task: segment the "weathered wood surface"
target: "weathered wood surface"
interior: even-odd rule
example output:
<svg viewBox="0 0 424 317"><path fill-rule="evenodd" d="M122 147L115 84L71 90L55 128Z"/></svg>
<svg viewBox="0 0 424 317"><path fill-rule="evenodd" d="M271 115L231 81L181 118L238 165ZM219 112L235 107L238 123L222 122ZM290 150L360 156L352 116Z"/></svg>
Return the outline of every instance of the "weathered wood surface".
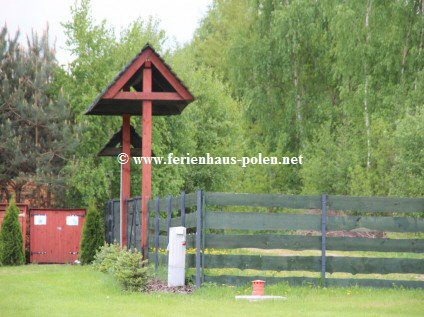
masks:
<svg viewBox="0 0 424 317"><path fill-rule="evenodd" d="M281 271L309 271L316 272L320 270L320 257L312 256L270 256L248 255L217 255L205 254L205 268L236 268L244 270L245 269Z"/></svg>
<svg viewBox="0 0 424 317"><path fill-rule="evenodd" d="M355 211L378 212L397 212L401 213L420 212L424 212L424 198L402 198L380 197L361 197L339 196L328 196L327 203L329 210L348 210Z"/></svg>
<svg viewBox="0 0 424 317"><path fill-rule="evenodd" d="M301 209L321 209L321 196L301 196L285 195L263 194L217 193L205 192L206 205L229 206L247 206L270 207L275 207ZM364 197L334 196L327 196L327 205L329 210L344 210L374 212L398 212L402 213L415 212L424 212L424 198L402 198L380 197Z"/></svg>
<svg viewBox="0 0 424 317"><path fill-rule="evenodd" d="M205 275L205 282L210 282L219 284L234 285L251 285L252 281L257 279L264 280L268 284L287 283L294 286L311 285L320 285L321 281L319 278L302 277L278 277L256 276L239 276L229 275L211 276ZM327 278L326 281L327 286L334 287L353 287L358 286L363 287L386 288L398 287L411 288L424 288L424 281L393 280L377 279L345 279Z"/></svg>
<svg viewBox="0 0 424 317"><path fill-rule="evenodd" d="M205 248L249 248L276 249L308 250L320 250L321 246L320 242L322 238L315 236L287 235L268 234L246 235L228 235L206 234L205 241Z"/></svg>
<svg viewBox="0 0 424 317"><path fill-rule="evenodd" d="M366 228L373 231L396 232L424 232L424 219L420 218L406 217L391 217L349 216L331 216L327 218L327 231L346 230L351 230L359 228Z"/></svg>
<svg viewBox="0 0 424 317"><path fill-rule="evenodd" d="M189 208L196 206L196 193L190 193L185 195L185 205L186 209ZM172 197L171 205L171 209L172 211L176 211L180 210L181 206L181 196L176 196L178 197ZM167 212L167 199L165 198L159 200L159 211L162 212ZM149 200L149 209L150 213L154 213L154 208L155 204L153 200Z"/></svg>
<svg viewBox="0 0 424 317"><path fill-rule="evenodd" d="M320 230L320 216L315 215L293 214L262 213L246 212L212 212L208 211L205 216L206 220L206 229L234 229L257 230Z"/></svg>
<svg viewBox="0 0 424 317"><path fill-rule="evenodd" d="M187 254L186 257L186 267L189 268L195 267L195 255L193 254ZM158 261L159 261L158 265L167 267L168 263L168 255L166 254L159 254L158 257ZM149 261L151 264L154 260L154 252L150 252L149 255Z"/></svg>
<svg viewBox="0 0 424 317"><path fill-rule="evenodd" d="M310 209L321 209L321 196L297 196L285 195L263 194L239 194L219 193L205 192L205 199L206 205L229 206L251 206L272 207Z"/></svg>
<svg viewBox="0 0 424 317"><path fill-rule="evenodd" d="M375 238L371 239L367 238L359 238L337 237L328 237L327 240L327 250L352 251L365 251L388 252L405 252L420 253L424 252L424 239L397 239Z"/></svg>
<svg viewBox="0 0 424 317"><path fill-rule="evenodd" d="M160 235L159 238L159 248L164 249L166 249L168 246L168 236L164 235ZM186 244L187 248L195 248L195 236L193 235L187 235L186 240ZM151 248L155 248L155 244L154 239L149 239L149 247Z"/></svg>
<svg viewBox="0 0 424 317"><path fill-rule="evenodd" d="M247 235L228 235L206 234L205 248L251 248L274 249L309 250L321 250L321 236L315 236L287 235L267 234ZM420 253L424 252L424 239L397 239L375 238L374 239L362 238L328 237L326 246L328 250L351 251L366 251L389 252L407 252Z"/></svg>
<svg viewBox="0 0 424 317"><path fill-rule="evenodd" d="M186 228L192 228L196 227L196 214L194 213L189 213L191 214L186 214L185 219L186 224ZM159 230L162 231L167 231L167 219L161 218L159 220ZM171 227L177 226L181 226L181 217L177 217L175 218L171 218ZM150 217L149 222L149 229L154 230L155 228L155 219L154 217Z"/></svg>
<svg viewBox="0 0 424 317"><path fill-rule="evenodd" d="M248 212L217 212L207 211L206 216L206 229L229 229L252 230L313 230L317 231L321 230L321 215L299 214L295 214ZM396 232L424 232L424 219L420 218L406 217L382 217L360 216L329 216L327 219L327 231L346 230L351 230L359 228L364 228L375 231Z"/></svg>
<svg viewBox="0 0 424 317"><path fill-rule="evenodd" d="M321 268L321 256L270 256L248 255L215 255L205 254L205 268L230 268L263 270L280 271L305 271L320 272ZM328 256L326 259L326 272L332 273L335 272L343 272L355 274L378 274L401 273L411 273L424 274L424 259L385 258L351 257L340 257Z"/></svg>

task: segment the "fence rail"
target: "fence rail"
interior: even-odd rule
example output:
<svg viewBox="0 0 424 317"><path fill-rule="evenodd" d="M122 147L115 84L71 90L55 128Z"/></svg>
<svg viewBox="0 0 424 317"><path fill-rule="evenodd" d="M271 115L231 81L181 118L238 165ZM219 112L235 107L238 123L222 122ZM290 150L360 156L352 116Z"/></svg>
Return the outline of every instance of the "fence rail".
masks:
<svg viewBox="0 0 424 317"><path fill-rule="evenodd" d="M412 239L414 233L424 232L424 218L409 216L419 213L424 213L424 199L328 196L324 194L319 196L303 196L214 193L198 191L197 193L186 194L176 197L157 198L149 202L149 246L151 250L148 257L155 262L155 266L166 264L167 256L158 251L167 247L169 227L182 225L188 227L187 248L195 248L195 254L187 254L187 266L196 269L195 281L198 288L204 281L228 284L244 284L256 278L264 279L269 283L285 281L295 285L308 284L330 286L347 286L352 285L382 287L402 286L424 288L424 281L395 280L368 278L327 278L326 273L375 274L424 274L424 260L419 255L415 256L398 254L392 257L387 255L359 256L357 252L351 256L327 254L327 251L354 251L424 253L424 239ZM231 269L267 271L303 271L321 273L321 278L301 277L278 277L262 276L212 275L213 269ZM210 254L209 249L259 249L318 250L321 255L303 256L252 255L253 250L245 250L243 254ZM407 237L392 239L383 234L377 237L346 237L332 236L333 231L354 232L383 232L404 233L412 233ZM276 208L297 209L307 210L307 214L299 213L276 212ZM339 215L331 211L355 211L355 215ZM239 211L245 206L247 211Z"/></svg>

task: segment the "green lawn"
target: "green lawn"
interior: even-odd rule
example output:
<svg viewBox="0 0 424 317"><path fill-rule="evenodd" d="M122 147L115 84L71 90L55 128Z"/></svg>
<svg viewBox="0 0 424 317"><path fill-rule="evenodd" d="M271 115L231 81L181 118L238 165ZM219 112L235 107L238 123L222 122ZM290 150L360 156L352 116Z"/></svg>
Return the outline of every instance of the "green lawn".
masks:
<svg viewBox="0 0 424 317"><path fill-rule="evenodd" d="M222 316L226 317L265 316L415 316L424 316L424 290L384 289L319 289L303 287L294 288L283 285L267 286L267 294L288 296L286 301L256 302L235 301L234 296L238 294L247 294L251 291L249 287L240 288L230 287L220 287L208 285L191 295L123 293L117 283L108 275L93 271L90 267L45 265L31 265L19 267L0 267L0 317L17 316L21 317L30 316L44 317L53 316L91 316L173 316Z"/></svg>

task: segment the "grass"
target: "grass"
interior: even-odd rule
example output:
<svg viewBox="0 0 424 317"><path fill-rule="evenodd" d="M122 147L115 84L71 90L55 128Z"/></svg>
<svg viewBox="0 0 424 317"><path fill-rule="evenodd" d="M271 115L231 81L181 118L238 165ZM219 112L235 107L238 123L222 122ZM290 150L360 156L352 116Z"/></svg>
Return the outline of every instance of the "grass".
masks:
<svg viewBox="0 0 424 317"><path fill-rule="evenodd" d="M234 296L238 294L250 294L250 287L221 287L213 285L206 285L191 295L126 293L121 291L120 287L109 275L93 271L90 267L49 265L29 265L18 267L0 267L0 317L62 316L76 316L80 317L89 316L151 316L155 317L168 316L215 316L332 316L423 316L424 308L424 290L388 289L332 288L324 289L308 287L290 287L284 284L270 286L266 288L267 294L287 296L286 301L260 302L235 301Z"/></svg>

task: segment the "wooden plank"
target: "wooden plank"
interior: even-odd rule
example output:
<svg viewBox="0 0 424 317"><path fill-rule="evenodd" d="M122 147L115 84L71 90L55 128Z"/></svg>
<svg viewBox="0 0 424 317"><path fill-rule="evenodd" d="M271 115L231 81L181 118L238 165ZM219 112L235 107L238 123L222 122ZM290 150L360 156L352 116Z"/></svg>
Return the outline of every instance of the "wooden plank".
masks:
<svg viewBox="0 0 424 317"><path fill-rule="evenodd" d="M162 231L166 231L167 229L167 220L162 218L160 218L159 221L159 230ZM151 217L149 219L149 229L154 230L155 228L155 218Z"/></svg>
<svg viewBox="0 0 424 317"><path fill-rule="evenodd" d="M264 280L267 285L281 283L287 283L290 285L298 286L307 285L319 285L320 279L316 278L304 277L279 277L257 276L243 276L225 275L213 276L205 275L205 282L216 283L218 284L239 286L244 285L251 285L252 280Z"/></svg>
<svg viewBox="0 0 424 317"><path fill-rule="evenodd" d="M351 216L331 216L327 218L327 227L328 231L339 230L351 230L357 228L365 228L376 231L395 232L424 232L424 219L420 218L406 217L373 217Z"/></svg>
<svg viewBox="0 0 424 317"><path fill-rule="evenodd" d="M186 228L195 228L196 226L196 220L197 218L196 213L189 213L191 214L186 214L185 223L186 221Z"/></svg>
<svg viewBox="0 0 424 317"><path fill-rule="evenodd" d="M190 193L185 195L185 207L188 208L196 206L197 202L196 193Z"/></svg>
<svg viewBox="0 0 424 317"><path fill-rule="evenodd" d="M176 196L178 197L172 197L171 202L171 210L174 211L180 210L180 196ZM164 198L166 199L161 199L159 202L159 210L162 212L167 212L168 210L168 198ZM188 196L187 194L186 196Z"/></svg>
<svg viewBox="0 0 424 317"><path fill-rule="evenodd" d="M119 154L124 152L122 149L122 147L118 147L116 148L106 148L101 151L102 156L118 156ZM131 148L130 151L131 161L133 156L141 156L142 154L141 148Z"/></svg>
<svg viewBox="0 0 424 317"><path fill-rule="evenodd" d="M357 286L362 287L385 288L401 287L408 288L424 288L424 281L397 280L375 279L338 279L332 278L327 280L327 285L331 287L355 287Z"/></svg>
<svg viewBox="0 0 424 317"><path fill-rule="evenodd" d="M178 93L170 92L130 92L125 91L121 92L118 92L114 97L110 98L105 98L103 99L125 100L152 100L150 101L159 100L164 101L183 100L179 94Z"/></svg>
<svg viewBox="0 0 424 317"><path fill-rule="evenodd" d="M206 205L229 206L250 206L275 207L301 209L321 209L321 196L301 196L285 195L263 194L239 194L219 193L205 192Z"/></svg>
<svg viewBox="0 0 424 317"><path fill-rule="evenodd" d="M320 230L321 217L318 215L292 214L271 213L239 212L214 212L208 211L206 214L206 229L234 229L257 230Z"/></svg>
<svg viewBox="0 0 424 317"><path fill-rule="evenodd" d="M206 213L206 225L208 229L234 229L257 230L321 230L320 222L322 217L318 215L293 214L242 212L212 212L210 211ZM340 230L352 230L358 228L366 228L370 230L390 232L424 232L424 219L420 218L406 217L378 217L356 216L327 216L327 231Z"/></svg>
<svg viewBox="0 0 424 317"><path fill-rule="evenodd" d="M309 250L321 250L321 236L281 235L266 234L248 235L228 235L206 234L205 248L251 248L274 249ZM360 238L327 237L327 250L352 251L366 251L389 252L408 252L419 253L424 252L424 239L396 239L374 238L376 239Z"/></svg>
<svg viewBox="0 0 424 317"><path fill-rule="evenodd" d="M285 256L231 255L213 255L207 254L205 257L205 268L230 268L263 270L282 271L304 271L321 272L321 256ZM401 273L409 273L424 274L424 259L386 258L348 257L334 257L330 256L326 258L326 272L332 273L337 272L345 272L355 274L378 274Z"/></svg>
<svg viewBox="0 0 424 317"><path fill-rule="evenodd" d="M321 237L317 236L284 235L263 234L253 235L228 235L206 234L205 248L251 248L274 249L310 250L321 250Z"/></svg>
<svg viewBox="0 0 424 317"><path fill-rule="evenodd" d="M327 264L326 267L326 271L330 273L337 272L346 272L354 274L364 273L365 274L378 274L401 273L411 273L424 274L424 259L387 258L378 258L356 257L326 257Z"/></svg>
<svg viewBox="0 0 424 317"><path fill-rule="evenodd" d="M287 283L294 286L308 285L313 285L317 286L320 285L320 278L300 277L279 277L257 276L237 276L229 275L211 276L205 275L205 282L209 282L213 283L239 286L242 285L251 285L252 281L257 279L264 280L268 284ZM331 287L353 287L357 286L364 287L387 288L397 287L412 288L424 288L424 281L393 280L377 279L346 279L326 278L327 285Z"/></svg>
<svg viewBox="0 0 424 317"><path fill-rule="evenodd" d="M337 196L328 196L328 208L332 210L350 210L355 211L378 212L399 212L403 213L416 212L424 212L424 198L403 198L381 197L359 197Z"/></svg>
<svg viewBox="0 0 424 317"><path fill-rule="evenodd" d="M186 228L192 228L196 227L196 213L189 213L191 214L186 214ZM166 231L167 229L167 219L161 218L159 220L159 230L162 231ZM176 218L171 218L171 227L178 226L182 225L181 224L181 218L179 217L174 217ZM149 229L154 230L155 228L155 219L154 217L150 217L149 225Z"/></svg>
<svg viewBox="0 0 424 317"><path fill-rule="evenodd" d="M149 49L143 52L135 59L125 72L121 74L119 78L115 81L103 95L102 98L107 99L113 98L123 87L130 79L141 67L145 62L148 59L153 55L153 51Z"/></svg>
<svg viewBox="0 0 424 317"><path fill-rule="evenodd" d="M321 259L319 256L278 256L234 255L225 255L227 254L217 255L205 254L205 268L236 268L244 270L245 269L267 270L278 271L309 271L316 272L320 271Z"/></svg>
<svg viewBox="0 0 424 317"><path fill-rule="evenodd" d="M186 267L189 268L195 267L195 255L193 254L186 254ZM159 254L158 257L158 265L161 266L167 266L168 264L168 255L166 254ZM154 252L150 252L149 255L149 259L153 259L154 257Z"/></svg>
<svg viewBox="0 0 424 317"><path fill-rule="evenodd" d="M373 239L367 238L360 238L338 237L327 237L327 250L352 251L366 251L389 252L405 252L420 253L424 252L424 239L395 239L377 238Z"/></svg>
<svg viewBox="0 0 424 317"><path fill-rule="evenodd" d="M152 54L150 58L150 59L154 65L159 71L161 74L184 100L194 100L194 96L184 87L178 79L175 74L173 74L170 70L156 54Z"/></svg>
<svg viewBox="0 0 424 317"><path fill-rule="evenodd" d="M160 235L158 241L159 239L159 248L163 249L167 249L168 245L168 236L162 235ZM187 235L186 242L187 249L188 248L194 248L195 246L195 235ZM155 243L154 241L150 241L151 239L149 241L149 247L151 248L155 248Z"/></svg>

